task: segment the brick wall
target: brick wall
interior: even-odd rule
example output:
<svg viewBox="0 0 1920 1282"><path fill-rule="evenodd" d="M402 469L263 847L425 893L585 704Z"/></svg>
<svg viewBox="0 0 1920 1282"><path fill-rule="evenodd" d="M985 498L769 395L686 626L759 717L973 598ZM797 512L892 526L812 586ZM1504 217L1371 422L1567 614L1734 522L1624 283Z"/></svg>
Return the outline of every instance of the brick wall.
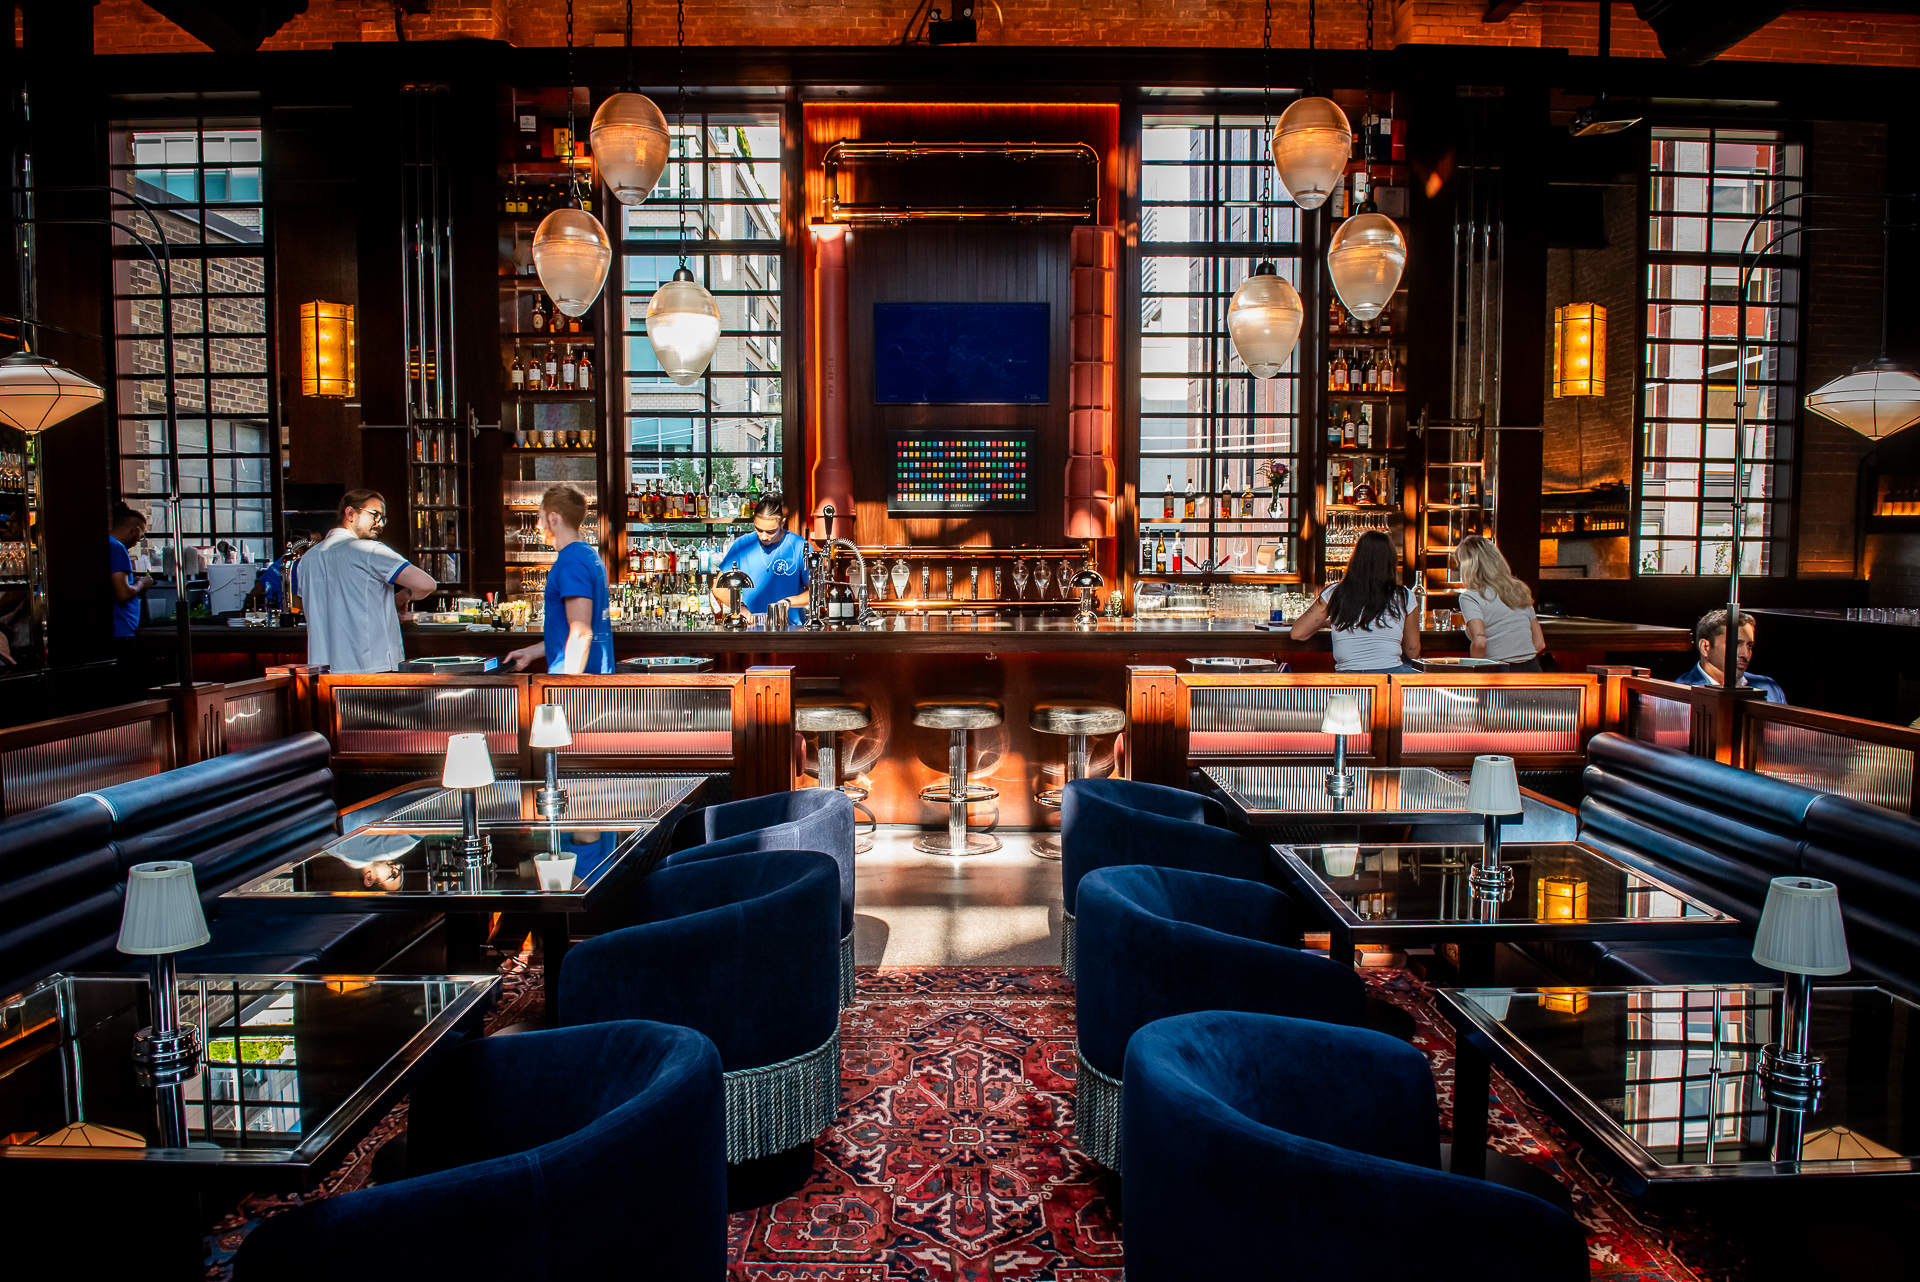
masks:
<svg viewBox="0 0 1920 1282"><path fill-rule="evenodd" d="M1809 235L1807 319L1802 386L1808 392L1880 353L1881 296L1885 266L1881 233L1870 230L1859 232L1826 232ZM1856 495L1859 462L1873 442L1830 420L1802 410L1799 574L1852 575L1856 569ZM1880 192L1887 189L1887 126L1878 124L1814 122L1806 151L1807 190L1825 192ZM1879 219L1879 207L1870 203L1815 202L1810 222L1871 223Z"/></svg>
<svg viewBox="0 0 1920 1282"><path fill-rule="evenodd" d="M999 11L989 0L975 7L983 44L1154 47L1247 46L1258 42L1262 10L1260 0L1001 0ZM1597 8L1590 0L1547 0L1523 5L1502 23L1484 23L1485 0L1378 0L1375 43L1385 49L1398 43L1554 48L1592 55L1597 42ZM782 46L886 44L897 37L912 7L903 0L770 0L757 6L693 4L687 12L687 40L694 45ZM1727 53L1722 59L1920 67L1920 15L1816 12L1786 14ZM498 39L522 46L550 46L564 43L564 0L436 0L431 14L403 18L408 40ZM338 42L385 42L397 39L389 0L311 0L310 6L265 44L267 50L325 49ZM206 49L139 0L102 0L94 12L96 54ZM578 46L618 42L624 30L625 0L575 0L575 39ZM1356 49L1364 46L1364 4L1331 0L1319 7L1318 42L1322 48ZM1660 57L1657 40L1625 2L1612 13L1612 53L1622 57ZM657 47L674 43L673 9L657 2L635 8L635 44ZM1275 0L1274 39L1278 47L1306 47L1306 0Z"/></svg>

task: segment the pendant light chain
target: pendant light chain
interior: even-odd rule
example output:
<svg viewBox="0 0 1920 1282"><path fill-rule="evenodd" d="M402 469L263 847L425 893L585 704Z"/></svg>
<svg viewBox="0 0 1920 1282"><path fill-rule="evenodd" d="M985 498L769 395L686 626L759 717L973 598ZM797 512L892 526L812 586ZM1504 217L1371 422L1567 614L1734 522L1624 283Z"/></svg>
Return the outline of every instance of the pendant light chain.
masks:
<svg viewBox="0 0 1920 1282"><path fill-rule="evenodd" d="M1272 0L1265 0L1263 23L1263 85L1262 96L1263 118L1262 139L1270 138L1272 129L1272 115L1270 106L1271 78ZM1260 232L1263 246L1270 241L1270 217L1272 164L1261 164Z"/></svg>
<svg viewBox="0 0 1920 1282"><path fill-rule="evenodd" d="M684 22L685 10L684 0L677 0L676 26L677 74L676 126L680 137L681 152L680 179L678 185L678 215L679 229L678 254L680 269L688 270L689 258L686 247L686 194L690 179L689 155L691 150L690 141L685 130L685 107L686 91Z"/></svg>
<svg viewBox="0 0 1920 1282"><path fill-rule="evenodd" d="M565 13L565 35L568 89L567 98L567 139L565 161L568 167L569 199L575 208L583 206L579 188L578 166L573 163L577 152L575 106L575 91L576 81L574 61L574 0L566 0Z"/></svg>
<svg viewBox="0 0 1920 1282"><path fill-rule="evenodd" d="M1315 96L1315 56L1317 40L1317 0L1308 0L1308 48L1306 97Z"/></svg>
<svg viewBox="0 0 1920 1282"><path fill-rule="evenodd" d="M625 36L626 56L624 90L630 93L635 91L633 24L633 0L627 0L625 12Z"/></svg>
<svg viewBox="0 0 1920 1282"><path fill-rule="evenodd" d="M1363 65L1365 92L1365 107L1362 126L1362 152L1363 164L1368 180L1368 204L1371 208L1372 194L1372 142L1376 123L1374 119L1373 74L1373 57L1375 46L1375 0L1367 0L1366 7L1365 49L1366 53Z"/></svg>

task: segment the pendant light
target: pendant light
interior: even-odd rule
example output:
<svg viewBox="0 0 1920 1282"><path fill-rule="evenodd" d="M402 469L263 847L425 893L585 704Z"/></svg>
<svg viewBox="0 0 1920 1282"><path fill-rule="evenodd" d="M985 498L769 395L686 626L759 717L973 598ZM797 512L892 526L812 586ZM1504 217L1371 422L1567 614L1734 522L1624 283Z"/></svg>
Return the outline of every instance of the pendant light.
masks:
<svg viewBox="0 0 1920 1282"><path fill-rule="evenodd" d="M1876 441L1920 422L1920 376L1911 368L1882 356L1820 387L1805 397L1806 408Z"/></svg>
<svg viewBox="0 0 1920 1282"><path fill-rule="evenodd" d="M647 337L663 370L677 384L690 387L702 377L713 357L721 332L721 315L712 294L695 279L687 264L685 194L688 186L687 165L683 150L682 172L676 186L679 196L680 264L669 281L657 287L649 301L646 319ZM680 70L677 106L677 126L686 150L688 137L684 122L684 0L679 0L677 30L679 34Z"/></svg>
<svg viewBox="0 0 1920 1282"><path fill-rule="evenodd" d="M1403 274L1408 249L1404 234L1393 220L1375 211L1372 201L1371 133L1369 129L1363 152L1367 181L1367 201L1355 215L1344 220L1330 239L1327 255L1329 277L1342 303L1355 318L1363 322L1375 320L1388 306ZM1373 3L1368 1L1366 37L1369 112L1371 108L1371 67L1373 44Z"/></svg>
<svg viewBox="0 0 1920 1282"><path fill-rule="evenodd" d="M531 246L537 277L559 311L573 318L584 314L601 294L612 258L612 244L604 228L594 216L581 207L577 170L573 163L575 137L572 82L573 0L566 0L566 45L568 50L569 86L566 160L572 205L553 211L537 226Z"/></svg>
<svg viewBox="0 0 1920 1282"><path fill-rule="evenodd" d="M1317 2L1310 0L1308 18L1309 50L1308 95L1287 106L1271 134L1269 147L1273 170L1295 203L1303 209L1319 209L1342 179L1351 155L1353 132L1344 111L1330 99L1312 95L1312 59L1316 41Z"/></svg>
<svg viewBox="0 0 1920 1282"><path fill-rule="evenodd" d="M609 97L595 112L590 129L591 150L602 180L622 206L641 204L653 189L667 161L671 142L664 114L650 98L633 91L632 0L628 0L626 14L627 73L624 90Z"/></svg>
<svg viewBox="0 0 1920 1282"><path fill-rule="evenodd" d="M1262 260L1234 292L1225 318L1232 345L1254 379L1274 378L1291 357L1304 322L1304 308L1295 287L1278 275L1274 262ZM1263 171L1261 199L1261 242L1269 239L1270 176ZM1263 64L1271 46L1271 0L1266 0L1263 36ZM1263 113L1269 91L1263 81Z"/></svg>
<svg viewBox="0 0 1920 1282"><path fill-rule="evenodd" d="M103 401L103 388L49 359L24 350L0 359L0 420L31 436Z"/></svg>

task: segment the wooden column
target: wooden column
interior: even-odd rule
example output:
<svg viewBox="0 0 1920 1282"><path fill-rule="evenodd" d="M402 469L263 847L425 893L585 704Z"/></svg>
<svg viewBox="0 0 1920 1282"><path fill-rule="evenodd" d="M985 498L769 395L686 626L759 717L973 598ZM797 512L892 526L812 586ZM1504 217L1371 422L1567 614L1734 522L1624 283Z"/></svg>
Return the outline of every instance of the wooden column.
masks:
<svg viewBox="0 0 1920 1282"><path fill-rule="evenodd" d="M1068 449L1064 492L1066 504L1064 531L1068 539L1103 539L1115 536L1113 504L1117 488L1118 437L1116 428L1115 329L1115 269L1117 235L1113 227L1074 227L1071 238L1071 362Z"/></svg>
<svg viewBox="0 0 1920 1282"><path fill-rule="evenodd" d="M1186 709L1177 673L1170 666L1128 665L1128 676L1126 748L1124 767L1127 778L1174 787L1186 786Z"/></svg>
<svg viewBox="0 0 1920 1282"><path fill-rule="evenodd" d="M748 668L734 693L733 716L734 799L740 799L790 790L794 781L792 683L792 666L756 666Z"/></svg>

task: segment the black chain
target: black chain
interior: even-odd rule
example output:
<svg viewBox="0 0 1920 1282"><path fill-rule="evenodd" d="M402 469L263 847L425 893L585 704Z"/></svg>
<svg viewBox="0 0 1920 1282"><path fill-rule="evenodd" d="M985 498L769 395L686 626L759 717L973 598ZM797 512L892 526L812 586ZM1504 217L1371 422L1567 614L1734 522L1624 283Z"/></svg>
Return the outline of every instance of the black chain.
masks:
<svg viewBox="0 0 1920 1282"><path fill-rule="evenodd" d="M1272 0L1265 0L1263 22L1263 88L1262 92L1263 122L1262 140L1270 138L1272 126L1272 115L1270 107L1271 75ZM1263 245L1270 239L1270 213L1272 164L1260 164L1261 180L1261 238Z"/></svg>
<svg viewBox="0 0 1920 1282"><path fill-rule="evenodd" d="M1375 0L1366 0L1366 29L1365 40L1366 56L1364 60L1365 109L1363 114L1362 145L1363 162L1369 181L1369 202L1371 198L1371 183L1372 145L1374 129L1373 66L1373 54L1375 46Z"/></svg>
<svg viewBox="0 0 1920 1282"><path fill-rule="evenodd" d="M635 88L633 41L633 0L627 0L625 15L625 42L626 48L625 91L632 92Z"/></svg>
<svg viewBox="0 0 1920 1282"><path fill-rule="evenodd" d="M568 167L569 197L576 208L582 204L579 191L578 168L573 162L576 154L575 83L573 51L574 47L574 0L566 0L565 13L565 38L567 53L567 139L565 161Z"/></svg>
<svg viewBox="0 0 1920 1282"><path fill-rule="evenodd" d="M1307 95L1312 97L1315 86L1315 54L1317 42L1317 0L1309 0L1308 9L1308 37L1309 53L1307 65Z"/></svg>
<svg viewBox="0 0 1920 1282"><path fill-rule="evenodd" d="M685 129L685 102L686 96L684 46L684 21L685 7L684 0L677 0L676 29L678 83L676 105L677 127L679 133L682 152L678 190L678 210L679 232L678 254L680 267L687 268L689 260L686 248L686 194L690 179L689 155L691 148Z"/></svg>

